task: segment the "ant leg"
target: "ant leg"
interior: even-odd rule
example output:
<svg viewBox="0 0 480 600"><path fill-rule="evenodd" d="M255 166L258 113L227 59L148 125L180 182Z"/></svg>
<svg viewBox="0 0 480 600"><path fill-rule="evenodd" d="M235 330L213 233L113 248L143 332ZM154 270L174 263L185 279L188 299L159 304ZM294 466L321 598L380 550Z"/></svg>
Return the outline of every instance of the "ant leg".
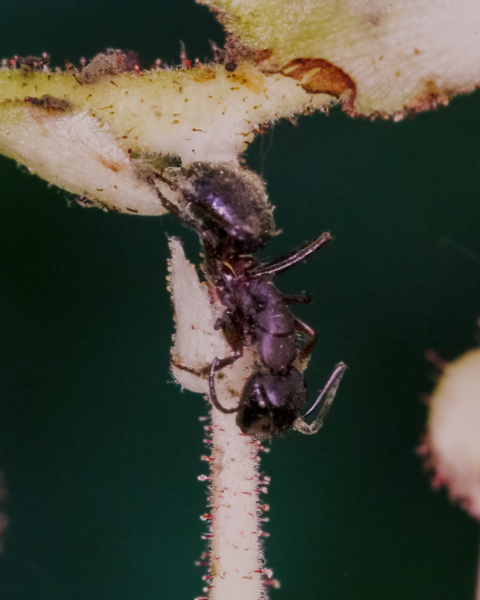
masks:
<svg viewBox="0 0 480 600"><path fill-rule="evenodd" d="M238 320L234 313L227 309L222 316L216 321L214 328L216 330L222 330L224 336L233 351L233 355L219 360L216 370L220 370L232 364L243 355L245 341L241 324Z"/></svg>
<svg viewBox="0 0 480 600"><path fill-rule="evenodd" d="M205 367L190 367L172 358L170 365L174 368L184 371L199 377L205 378L209 370L209 366Z"/></svg>
<svg viewBox="0 0 480 600"><path fill-rule="evenodd" d="M214 370L218 371L236 362L239 358L243 356L244 345L244 341L240 326L234 315L227 310L222 317L217 320L214 327L215 330L222 330L225 338L233 350L233 355L222 359L215 358L216 365ZM210 372L212 367L203 368L201 372L205 375Z"/></svg>
<svg viewBox="0 0 480 600"><path fill-rule="evenodd" d="M223 317L219 318L213 327L217 331L221 329L226 339L233 351L233 355L220 359L216 359L216 363L215 370L218 371L236 362L239 358L243 356L244 346L244 340L242 335L240 326L234 316L227 310ZM188 367L177 361L171 360L171 366L203 378L210 374L211 364L204 367Z"/></svg>
<svg viewBox="0 0 480 600"><path fill-rule="evenodd" d="M216 395L215 386L215 373L218 368L220 361L216 357L210 366L209 375L209 389L210 399L213 405L220 411L225 414L230 414L238 411L240 407L239 404L237 407L230 409L226 409L220 404Z"/></svg>
<svg viewBox="0 0 480 600"><path fill-rule="evenodd" d="M219 371L237 361L243 354L243 347L235 350L233 355L229 357L226 357L222 359L214 359L218 362L215 367L215 371ZM211 370L211 366L201 370L208 372Z"/></svg>
<svg viewBox="0 0 480 600"><path fill-rule="evenodd" d="M299 248L271 262L259 265L248 272L248 276L254 278L277 274L293 266L302 261L319 249L325 245L332 239L330 233L323 233L321 236L305 244Z"/></svg>
<svg viewBox="0 0 480 600"><path fill-rule="evenodd" d="M325 387L321 392L313 405L303 416L296 419L293 425L293 428L303 434L314 434L321 428L336 394L340 382L347 367L344 363L339 363L332 374ZM311 424L307 424L303 419L317 408L319 406L319 413L315 419Z"/></svg>
<svg viewBox="0 0 480 600"><path fill-rule="evenodd" d="M302 361L308 358L312 352L316 344L317 340L317 334L315 330L297 318L295 318L294 321L296 331L298 331L306 335L310 338L305 344L299 353L298 358L301 362Z"/></svg>
<svg viewBox="0 0 480 600"><path fill-rule="evenodd" d="M171 360L171 366L187 372L200 377L205 378L209 373L211 369L211 365L207 365L206 367L189 367L175 360ZM217 361L215 369L217 371L221 370L227 366L231 365L243 355L243 347L240 349L236 349L232 356L221 359L216 358L215 360Z"/></svg>
<svg viewBox="0 0 480 600"><path fill-rule="evenodd" d="M193 219L188 217L181 213L177 205L176 205L165 197L156 186L151 176L147 177L147 182L150 183L159 198L162 205L169 213L186 226L191 228L198 233L198 223ZM156 177L171 187L171 186L167 179L158 174L155 174Z"/></svg>
<svg viewBox="0 0 480 600"><path fill-rule="evenodd" d="M311 300L309 296L305 294L297 294L293 295L283 294L282 297L283 302L288 306L295 304L306 304L310 302Z"/></svg>
<svg viewBox="0 0 480 600"><path fill-rule="evenodd" d="M161 174L165 171L162 169L161 173L157 172L154 172L154 176L158 179L167 184L172 190L176 190L178 189L178 185L176 183L169 180Z"/></svg>

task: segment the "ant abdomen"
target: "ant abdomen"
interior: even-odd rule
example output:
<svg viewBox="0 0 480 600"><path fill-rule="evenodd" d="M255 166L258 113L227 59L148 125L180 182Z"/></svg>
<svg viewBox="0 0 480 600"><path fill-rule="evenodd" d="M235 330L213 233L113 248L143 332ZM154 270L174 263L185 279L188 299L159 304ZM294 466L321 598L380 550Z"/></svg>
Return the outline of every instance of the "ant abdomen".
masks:
<svg viewBox="0 0 480 600"><path fill-rule="evenodd" d="M234 241L237 252L248 254L254 253L266 246L274 231L273 208L268 199L263 181L259 176L252 172L227 163L214 164L203 162L195 162L181 169L177 182L178 188L188 203L188 207L193 217L199 224L197 228L198 233L210 232L216 241L221 242L226 239L231 246Z"/></svg>

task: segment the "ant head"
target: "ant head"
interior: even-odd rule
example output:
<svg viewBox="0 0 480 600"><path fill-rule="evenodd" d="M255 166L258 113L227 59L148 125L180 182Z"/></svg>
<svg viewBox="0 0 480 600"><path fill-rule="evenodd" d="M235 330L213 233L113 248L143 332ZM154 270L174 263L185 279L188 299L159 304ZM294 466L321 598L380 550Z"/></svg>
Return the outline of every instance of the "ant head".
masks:
<svg viewBox="0 0 480 600"><path fill-rule="evenodd" d="M196 162L181 169L178 181L178 187L189 204L189 210L199 224L199 230L213 237L216 246L231 246L237 254L253 254L266 246L274 231L273 208L268 199L262 179L251 171L226 163L219 164Z"/></svg>
<svg viewBox="0 0 480 600"><path fill-rule="evenodd" d="M237 424L244 434L248 434L259 440L271 438L292 428L293 423L299 416L307 395L303 380L303 376L295 367L291 367L282 374L275 374L255 373L248 379L244 388L237 415Z"/></svg>

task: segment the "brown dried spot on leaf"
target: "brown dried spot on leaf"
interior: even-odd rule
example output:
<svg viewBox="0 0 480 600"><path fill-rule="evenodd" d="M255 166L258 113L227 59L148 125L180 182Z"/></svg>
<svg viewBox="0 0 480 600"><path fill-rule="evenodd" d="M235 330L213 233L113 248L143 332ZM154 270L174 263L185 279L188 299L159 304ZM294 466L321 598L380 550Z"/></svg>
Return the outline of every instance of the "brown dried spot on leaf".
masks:
<svg viewBox="0 0 480 600"><path fill-rule="evenodd" d="M350 91L348 99L344 104L344 108L348 111L353 109L354 102L356 94L356 85L350 76L345 73L342 69L323 59L307 58L298 58L291 61L281 69L281 73L300 82L305 91L312 94L319 93L329 94L336 98L340 98L345 92Z"/></svg>
<svg viewBox="0 0 480 600"><path fill-rule="evenodd" d="M43 56L38 57L34 56L20 57L15 57L15 59L11 60L10 63L13 67L18 62L22 71L25 75L30 72L33 71L41 72L45 66L47 68L50 62L50 58L45 52Z"/></svg>
<svg viewBox="0 0 480 600"><path fill-rule="evenodd" d="M94 57L89 64L85 66L81 72L76 77L80 84L94 84L106 78L119 75L125 72L132 71L140 64L139 58L137 54L129 51L123 53L121 50L107 49L106 53L101 53Z"/></svg>
<svg viewBox="0 0 480 600"><path fill-rule="evenodd" d="M55 97L48 94L46 94L39 98L28 96L24 97L24 101L33 104L33 105L46 110L57 110L64 111L68 110L71 106L70 102L67 100Z"/></svg>
<svg viewBox="0 0 480 600"><path fill-rule="evenodd" d="M408 103L407 109L412 112L420 112L425 110L434 109L441 105L447 105L450 97L444 92L439 89L434 81L430 80L425 82L424 89L418 96Z"/></svg>
<svg viewBox="0 0 480 600"><path fill-rule="evenodd" d="M242 43L233 35L227 35L227 37L223 53L221 51L219 57L222 62L222 53L223 55L223 64L226 66L230 64L237 64L244 61L252 61L255 55L255 51ZM235 69L226 69L230 71Z"/></svg>
<svg viewBox="0 0 480 600"><path fill-rule="evenodd" d="M272 55L272 50L265 48L266 49L256 51L254 59L254 64L258 64L264 61L269 59Z"/></svg>
<svg viewBox="0 0 480 600"><path fill-rule="evenodd" d="M245 86L248 90L254 94L261 94L265 88L265 76L256 70L247 67L249 65L242 65L237 67L237 68L229 77L234 83L238 83Z"/></svg>
<svg viewBox="0 0 480 600"><path fill-rule="evenodd" d="M98 157L99 162L108 169L114 172L118 172L124 169L125 165L109 160L104 157L100 155Z"/></svg>
<svg viewBox="0 0 480 600"><path fill-rule="evenodd" d="M204 68L202 68L195 72L193 76L194 81L199 82L206 82L215 79L217 75L216 74L212 69Z"/></svg>

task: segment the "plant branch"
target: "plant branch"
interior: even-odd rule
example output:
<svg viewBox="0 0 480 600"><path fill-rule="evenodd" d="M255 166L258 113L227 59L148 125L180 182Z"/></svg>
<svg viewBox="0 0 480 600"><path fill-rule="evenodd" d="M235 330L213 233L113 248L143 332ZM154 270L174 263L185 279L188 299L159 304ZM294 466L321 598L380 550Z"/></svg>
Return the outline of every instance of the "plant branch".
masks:
<svg viewBox="0 0 480 600"><path fill-rule="evenodd" d="M205 591L209 591L211 600L258 600L262 595L262 585L272 578L271 573L263 568L263 560L259 540L261 536L260 513L268 507L259 505L259 491L265 491L265 481L260 484L258 473L258 451L263 447L251 438L241 433L235 422L235 414L224 414L212 407L211 412L212 423L210 427L212 449L211 456L204 457L211 466L210 482L211 486L210 511L204 518L211 522L210 533L204 537L210 541L210 579ZM180 241L171 238L170 284L175 310L176 331L173 352L173 364L181 364L182 368L173 367L174 374L181 385L193 391L207 394L208 386L206 379L194 373L210 363L216 357L222 358L232 352L222 334L214 329L215 321L224 309L210 294L207 284L201 284L194 267L186 260ZM254 363L251 351L246 347L243 357L216 375L216 390L220 403L228 409L237 406L246 378L251 374Z"/></svg>

